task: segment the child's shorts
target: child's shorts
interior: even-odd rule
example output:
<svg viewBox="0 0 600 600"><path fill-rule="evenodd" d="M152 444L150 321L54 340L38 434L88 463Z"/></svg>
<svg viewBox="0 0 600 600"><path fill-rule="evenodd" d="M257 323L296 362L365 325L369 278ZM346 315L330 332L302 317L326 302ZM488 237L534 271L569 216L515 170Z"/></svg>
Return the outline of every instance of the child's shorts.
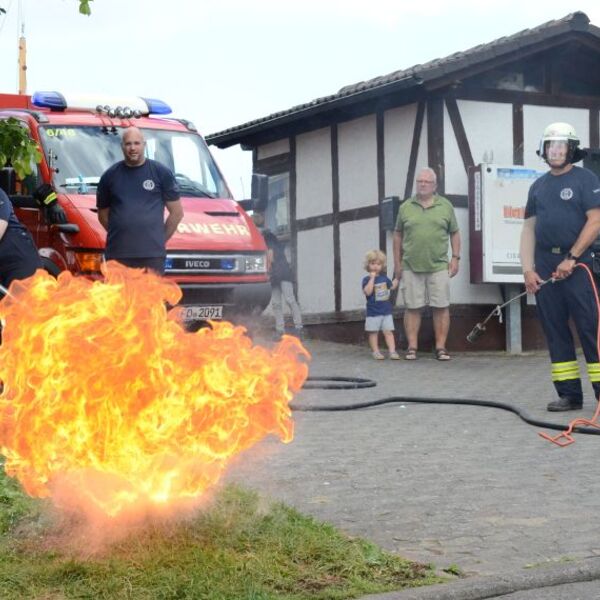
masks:
<svg viewBox="0 0 600 600"><path fill-rule="evenodd" d="M390 313L390 315L386 315L370 316L366 317L365 324L365 331L369 332L386 331L394 331L394 324L393 317Z"/></svg>

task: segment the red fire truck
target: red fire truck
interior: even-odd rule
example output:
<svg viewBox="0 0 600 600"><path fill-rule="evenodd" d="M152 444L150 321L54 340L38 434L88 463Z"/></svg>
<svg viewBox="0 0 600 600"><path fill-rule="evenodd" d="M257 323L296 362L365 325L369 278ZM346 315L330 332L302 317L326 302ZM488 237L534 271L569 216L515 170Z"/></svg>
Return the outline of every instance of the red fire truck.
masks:
<svg viewBox="0 0 600 600"><path fill-rule="evenodd" d="M234 200L203 139L191 122L165 117L171 110L163 101L145 98L70 97L56 92L37 92L31 96L0 95L0 119L17 118L43 152L43 159L34 169L34 173L19 181L9 167L1 170L0 182L11 198L19 219L27 226L34 238L46 269L55 275L64 270L91 277L99 277L105 243L105 232L97 218L95 195L100 176L110 165L122 159L120 141L123 128L134 125L142 130L146 139L146 155L168 166L175 174L180 190L185 216L167 246L166 276L175 280L183 291L182 311L185 321L226 318L263 310L271 299L264 240L240 204ZM50 183L56 189L59 204L66 214L68 223L55 225L48 222L30 194L42 183Z"/></svg>

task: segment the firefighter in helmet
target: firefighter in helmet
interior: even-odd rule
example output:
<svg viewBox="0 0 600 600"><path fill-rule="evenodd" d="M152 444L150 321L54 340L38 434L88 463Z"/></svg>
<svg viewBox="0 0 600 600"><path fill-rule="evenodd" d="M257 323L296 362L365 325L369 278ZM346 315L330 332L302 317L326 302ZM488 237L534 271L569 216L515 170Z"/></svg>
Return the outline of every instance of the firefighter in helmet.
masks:
<svg viewBox="0 0 600 600"><path fill-rule="evenodd" d="M572 125L563 122L550 124L544 131L537 154L550 166L550 171L538 178L530 187L521 237L520 252L526 290L535 294L538 313L546 338L552 365L552 380L558 396L546 406L548 411L564 411L582 409L583 395L574 341L569 326L569 318L573 319L585 356L588 374L597 399L600 393L600 366L597 345L598 314L592 281L585 269L575 267L580 262L592 268L594 253L592 246L600 232L600 181L592 171L573 165L586 155L579 145L579 139ZM556 280L540 288L540 283L552 277Z"/></svg>

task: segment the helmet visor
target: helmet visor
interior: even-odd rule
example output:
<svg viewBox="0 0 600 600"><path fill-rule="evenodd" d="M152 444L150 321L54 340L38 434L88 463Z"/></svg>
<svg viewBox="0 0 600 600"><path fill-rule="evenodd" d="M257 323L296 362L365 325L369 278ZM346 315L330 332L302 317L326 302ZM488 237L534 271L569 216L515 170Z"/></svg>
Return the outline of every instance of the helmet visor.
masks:
<svg viewBox="0 0 600 600"><path fill-rule="evenodd" d="M567 161L569 150L569 145L567 141L552 140L545 143L545 152L546 158L549 163L557 163L561 164Z"/></svg>

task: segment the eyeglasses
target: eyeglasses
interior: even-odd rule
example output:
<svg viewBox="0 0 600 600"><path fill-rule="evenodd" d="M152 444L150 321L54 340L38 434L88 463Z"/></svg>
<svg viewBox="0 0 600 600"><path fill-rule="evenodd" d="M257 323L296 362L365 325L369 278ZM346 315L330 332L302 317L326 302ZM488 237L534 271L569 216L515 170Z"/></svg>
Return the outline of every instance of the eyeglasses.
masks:
<svg viewBox="0 0 600 600"><path fill-rule="evenodd" d="M430 180L416 180L417 183L422 184L434 184L437 182Z"/></svg>

